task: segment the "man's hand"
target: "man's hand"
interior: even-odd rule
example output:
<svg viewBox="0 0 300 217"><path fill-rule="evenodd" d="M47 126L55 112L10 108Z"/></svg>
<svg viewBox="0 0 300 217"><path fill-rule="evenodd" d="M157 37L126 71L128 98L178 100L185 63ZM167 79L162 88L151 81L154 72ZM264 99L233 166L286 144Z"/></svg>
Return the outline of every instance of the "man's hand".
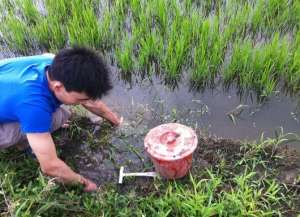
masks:
<svg viewBox="0 0 300 217"><path fill-rule="evenodd" d="M96 184L89 180L76 173L67 165L62 160L57 157L55 146L50 133L28 133L27 136L29 143L39 162L42 172L50 176L59 178L57 180L66 183L80 183L85 186L84 190L89 192L90 191L95 191L97 188Z"/></svg>
<svg viewBox="0 0 300 217"><path fill-rule="evenodd" d="M89 192L96 191L97 189L97 185L93 182L92 181L81 176L80 175L80 180L79 182L85 186L84 189L85 192Z"/></svg>
<svg viewBox="0 0 300 217"><path fill-rule="evenodd" d="M121 116L119 119L119 123L118 123L117 127L119 127L123 124L124 120L125 119Z"/></svg>
<svg viewBox="0 0 300 217"><path fill-rule="evenodd" d="M118 116L118 115L111 110L108 106L104 104L101 100L97 100L93 101L91 100L89 100L81 104L91 112L109 121L112 125L116 126L120 126L122 124L123 118Z"/></svg>

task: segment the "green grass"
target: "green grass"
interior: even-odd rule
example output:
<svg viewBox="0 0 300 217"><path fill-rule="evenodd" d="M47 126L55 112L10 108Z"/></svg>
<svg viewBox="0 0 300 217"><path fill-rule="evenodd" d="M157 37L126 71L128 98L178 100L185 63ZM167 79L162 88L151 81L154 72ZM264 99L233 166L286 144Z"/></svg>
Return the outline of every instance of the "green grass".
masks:
<svg viewBox="0 0 300 217"><path fill-rule="evenodd" d="M287 87L288 85L289 87L288 89L292 90L292 92L296 93L299 91L300 85L300 32L298 29L298 31L296 34L296 38L295 43L294 43L292 48L292 52L289 64L289 69L285 75L284 75Z"/></svg>
<svg viewBox="0 0 300 217"><path fill-rule="evenodd" d="M217 18L213 19L215 20L207 19L203 20L198 34L196 47L194 49L194 54L193 61L194 69L192 73L191 79L195 84L197 86L203 86L207 82L214 83L214 80L223 61L224 51L225 46L224 43L224 38L220 38L219 36L221 33L219 29L219 24Z"/></svg>
<svg viewBox="0 0 300 217"><path fill-rule="evenodd" d="M20 52L20 53L24 54L30 51L30 47L29 46L30 42L29 32L25 22L22 20L12 15L6 18L5 21L1 27L1 31L5 39L5 41L12 51Z"/></svg>
<svg viewBox="0 0 300 217"><path fill-rule="evenodd" d="M34 3L30 0L22 0L24 1L20 1L21 7L23 13L24 19L25 19L27 24L32 25L36 25L40 18L40 16L39 12L36 7Z"/></svg>
<svg viewBox="0 0 300 217"><path fill-rule="evenodd" d="M66 42L65 33L66 35L66 30L63 25L62 27L60 21L55 17L50 17L48 18L42 17L39 24L33 27L33 33L38 44L40 48L47 50L47 51L56 52L60 49L64 47Z"/></svg>
<svg viewBox="0 0 300 217"><path fill-rule="evenodd" d="M121 47L116 49L115 53L118 64L122 70L125 74L128 73L132 72L134 69L134 54L133 52L135 40L134 38L129 38L131 37L127 35L126 38L123 39Z"/></svg>
<svg viewBox="0 0 300 217"><path fill-rule="evenodd" d="M275 34L272 40L262 46L254 48L250 40L241 41L237 41L234 43L233 52L230 62L225 69L223 76L225 83L229 83L235 79L240 87L244 90L250 89L252 88L256 91L263 97L271 95L276 88L279 78L284 76L288 70L287 65L289 58L288 52L289 48L287 38L279 39L279 34Z"/></svg>
<svg viewBox="0 0 300 217"><path fill-rule="evenodd" d="M33 0L23 0L9 1L5 0L0 3L2 25L0 26L1 38L11 50L26 54L35 53L36 48L54 52L67 46L82 45L95 48L108 55L125 74L141 73L151 75L154 71L167 81L179 81L186 73L194 86L201 87L215 84L215 78L224 77L224 83L236 84L242 88L256 90L259 96L270 96L274 91L279 89L279 81L284 80L285 86L289 88L290 93L295 94L299 93L298 52L295 47L300 20L300 3L296 0L260 0L242 1L238 0L220 1L204 1L200 2L188 0L181 1L173 0L154 0L146 1L128 0L106 1L92 0L86 1L44 0L44 10L38 10ZM243 55L249 55L249 60L242 56L244 63L233 63L237 57ZM244 42L251 44L251 48L245 48ZM243 48L238 48L239 43ZM240 71L230 71L231 69Z"/></svg>
<svg viewBox="0 0 300 217"><path fill-rule="evenodd" d="M73 46L77 45L95 48L99 48L101 45L100 30L97 16L96 15L92 3L88 1L83 3L81 0L72 1L71 9L72 15L67 26L68 32L68 36L70 41L70 45Z"/></svg>
<svg viewBox="0 0 300 217"><path fill-rule="evenodd" d="M144 37L140 38L139 44L138 59L140 69L144 69L149 66L151 62L155 62L159 61L158 57L159 57L163 49L163 43L162 38L156 31L152 31L151 34L149 34Z"/></svg>

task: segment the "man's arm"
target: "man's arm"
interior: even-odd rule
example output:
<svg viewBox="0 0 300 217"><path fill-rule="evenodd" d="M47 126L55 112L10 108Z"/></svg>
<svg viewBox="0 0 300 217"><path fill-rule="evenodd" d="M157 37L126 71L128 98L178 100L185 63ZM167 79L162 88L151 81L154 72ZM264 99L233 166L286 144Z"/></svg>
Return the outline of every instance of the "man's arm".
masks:
<svg viewBox="0 0 300 217"><path fill-rule="evenodd" d="M100 100L94 100L96 101L89 100L86 102L81 104L86 108L86 109L95 114L102 117L110 122L115 126L119 126L121 124L122 120L122 118L118 117L111 109Z"/></svg>
<svg viewBox="0 0 300 217"><path fill-rule="evenodd" d="M76 173L57 156L55 146L52 138L50 133L28 133L27 136L28 141L40 164L41 169L43 173L50 176L59 178L57 180L66 183L80 183L85 185L85 191L93 191L97 189L97 186L91 181Z"/></svg>

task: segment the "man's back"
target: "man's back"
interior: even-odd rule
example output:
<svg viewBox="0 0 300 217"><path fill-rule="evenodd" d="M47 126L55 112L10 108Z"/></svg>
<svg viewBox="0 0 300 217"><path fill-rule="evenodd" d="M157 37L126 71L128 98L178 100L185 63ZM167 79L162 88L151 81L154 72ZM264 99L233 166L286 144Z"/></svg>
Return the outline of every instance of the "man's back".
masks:
<svg viewBox="0 0 300 217"><path fill-rule="evenodd" d="M0 102L0 123L11 122L20 122L22 131L25 132L44 132L48 131L51 123L51 116L52 114L60 104L49 89L47 77L45 72L47 67L52 63L53 56L47 55L40 55L38 56L33 56L7 59L0 61L0 89L1 93Z"/></svg>

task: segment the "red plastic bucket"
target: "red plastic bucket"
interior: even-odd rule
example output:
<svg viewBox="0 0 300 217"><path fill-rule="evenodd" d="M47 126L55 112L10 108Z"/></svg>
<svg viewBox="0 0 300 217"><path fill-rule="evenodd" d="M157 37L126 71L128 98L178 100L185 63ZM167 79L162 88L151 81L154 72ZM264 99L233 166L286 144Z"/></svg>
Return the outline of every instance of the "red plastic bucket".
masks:
<svg viewBox="0 0 300 217"><path fill-rule="evenodd" d="M156 127L150 130L146 136L144 141L144 145L147 152L149 154L157 172L163 177L169 179L175 179L180 178L186 175L190 168L192 164L192 154L197 146L198 140L196 135L194 131L190 128L184 125L176 123L168 123Z"/></svg>

